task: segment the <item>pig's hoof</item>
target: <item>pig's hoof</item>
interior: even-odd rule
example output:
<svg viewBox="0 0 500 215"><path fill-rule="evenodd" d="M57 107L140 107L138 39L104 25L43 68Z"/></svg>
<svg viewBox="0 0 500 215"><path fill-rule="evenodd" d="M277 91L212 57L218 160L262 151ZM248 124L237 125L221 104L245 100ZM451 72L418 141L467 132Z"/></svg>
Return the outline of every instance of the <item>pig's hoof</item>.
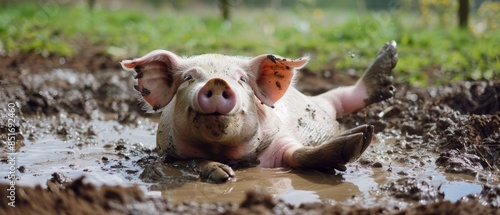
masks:
<svg viewBox="0 0 500 215"><path fill-rule="evenodd" d="M372 125L364 125L359 127L349 130L334 139L330 142L314 147L305 147L297 149L294 153L293 157L301 168L314 169L329 171L334 170L346 171L346 164L355 160L361 156L371 142L374 129Z"/></svg>
<svg viewBox="0 0 500 215"><path fill-rule="evenodd" d="M343 161L351 162L359 158L361 155L367 148L371 142L374 131L374 127L371 125L363 125L352 129L348 130L341 134L340 137L347 137L346 141L341 141L337 142L342 146L342 152L341 156L343 157ZM359 134L363 134L361 140L357 139Z"/></svg>
<svg viewBox="0 0 500 215"><path fill-rule="evenodd" d="M362 125L355 128L348 130L345 131L341 134L338 136L346 136L358 133L362 133L363 135L363 140L360 152L358 155L353 155L349 160L349 162L353 161L360 157L360 156L367 148L371 142L374 131L374 126L372 125Z"/></svg>
<svg viewBox="0 0 500 215"><path fill-rule="evenodd" d="M382 101L387 99L393 97L395 89L391 82L393 82L392 69L396 66L398 59L397 53L396 42L392 41L386 43L379 51L376 58L371 65L370 65L361 79L365 86L368 97L365 101L366 104L370 104Z"/></svg>
<svg viewBox="0 0 500 215"><path fill-rule="evenodd" d="M198 167L200 174L202 180L211 183L224 183L230 178L235 176L235 174L231 167L227 165L218 162L212 161L203 161L198 164Z"/></svg>

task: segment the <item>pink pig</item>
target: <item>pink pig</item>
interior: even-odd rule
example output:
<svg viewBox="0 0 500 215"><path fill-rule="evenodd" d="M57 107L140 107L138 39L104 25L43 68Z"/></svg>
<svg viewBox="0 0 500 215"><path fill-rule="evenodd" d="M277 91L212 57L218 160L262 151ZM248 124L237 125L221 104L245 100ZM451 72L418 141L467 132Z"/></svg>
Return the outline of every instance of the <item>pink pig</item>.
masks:
<svg viewBox="0 0 500 215"><path fill-rule="evenodd" d="M328 171L336 170L346 171L345 164L358 158L370 144L373 132L373 126L365 125L340 133L337 118L371 104L392 97L394 92L391 71L397 63L396 43L393 41L384 45L374 61L355 85L331 90L317 96L306 96L290 85L297 70L305 66L309 59L306 57L292 60L274 55L263 55L252 58L210 54L188 57L180 57L169 51L157 50L135 60L126 60L121 63L124 69L136 71L137 85L134 86L153 111L162 111L157 134L157 152L166 157L168 162L177 162L194 161L194 168L204 180L217 183L224 182L236 175L230 166L255 165L263 167L285 167L314 169Z"/></svg>

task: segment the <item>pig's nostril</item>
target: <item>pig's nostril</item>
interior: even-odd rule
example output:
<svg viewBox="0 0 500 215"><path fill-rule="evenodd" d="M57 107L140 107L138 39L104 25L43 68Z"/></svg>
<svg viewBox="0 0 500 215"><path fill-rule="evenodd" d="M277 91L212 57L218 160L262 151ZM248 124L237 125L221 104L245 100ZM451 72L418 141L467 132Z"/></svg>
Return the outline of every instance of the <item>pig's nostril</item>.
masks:
<svg viewBox="0 0 500 215"><path fill-rule="evenodd" d="M223 98L228 99L229 97L228 93L225 91L222 93Z"/></svg>
<svg viewBox="0 0 500 215"><path fill-rule="evenodd" d="M206 97L209 98L213 95L212 91L209 91L206 93Z"/></svg>

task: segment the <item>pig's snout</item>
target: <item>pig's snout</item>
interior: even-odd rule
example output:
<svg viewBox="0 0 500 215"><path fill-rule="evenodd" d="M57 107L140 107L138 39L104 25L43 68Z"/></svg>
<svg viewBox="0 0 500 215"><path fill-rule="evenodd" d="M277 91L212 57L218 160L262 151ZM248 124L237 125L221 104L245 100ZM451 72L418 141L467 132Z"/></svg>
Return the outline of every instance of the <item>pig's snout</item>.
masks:
<svg viewBox="0 0 500 215"><path fill-rule="evenodd" d="M228 114L235 106L237 101L237 97L235 92L231 88L227 82L222 79L218 78L213 78L206 83L199 91L197 96L199 106L202 112L208 114Z"/></svg>

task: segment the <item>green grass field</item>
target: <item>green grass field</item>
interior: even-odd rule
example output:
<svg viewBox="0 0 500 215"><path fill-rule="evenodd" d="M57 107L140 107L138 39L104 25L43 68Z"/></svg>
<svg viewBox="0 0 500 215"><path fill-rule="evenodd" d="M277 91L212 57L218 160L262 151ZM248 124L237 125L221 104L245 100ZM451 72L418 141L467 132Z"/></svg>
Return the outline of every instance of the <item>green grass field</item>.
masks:
<svg viewBox="0 0 500 215"><path fill-rule="evenodd" d="M451 81L468 80L490 80L500 78L500 30L487 29L479 33L458 29L453 25L419 26L419 15L402 11L370 12L361 14L344 10L309 8L282 10L260 9L249 9L234 11L231 22L222 21L215 7L203 13L184 10L177 12L170 8L163 8L151 12L138 9L117 10L103 9L90 10L84 6L36 5L6 5L0 9L0 53L4 55L22 52L32 52L42 55L75 56L82 47L80 41L107 46L107 54L119 59L127 57L137 57L155 49L167 49L182 55L191 55L212 52L236 55L256 55L266 53L273 53L290 58L297 58L307 54L311 56L312 60L308 68L314 71L329 69L344 71L349 68L354 68L360 74L369 63L383 43L393 39L398 42L399 54L399 61L396 69L398 82L409 82L415 85L440 84Z"/></svg>

